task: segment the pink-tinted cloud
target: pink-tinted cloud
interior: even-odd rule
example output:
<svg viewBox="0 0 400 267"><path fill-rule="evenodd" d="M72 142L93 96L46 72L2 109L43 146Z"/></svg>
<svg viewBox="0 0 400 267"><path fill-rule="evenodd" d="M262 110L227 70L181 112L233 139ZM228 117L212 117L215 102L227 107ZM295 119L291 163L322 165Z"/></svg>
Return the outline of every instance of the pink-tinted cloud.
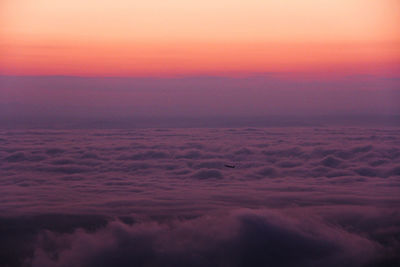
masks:
<svg viewBox="0 0 400 267"><path fill-rule="evenodd" d="M400 161L399 132L398 128L346 128L314 127L288 128L141 129L121 130L1 130L0 135L0 210L0 265L23 266L24 261L29 266L110 266L114 265L195 266L225 265L232 266L262 266L270 264L277 266L336 266L340 265L369 266L396 265L399 261L399 219ZM227 169L226 164L236 166Z"/></svg>
<svg viewBox="0 0 400 267"><path fill-rule="evenodd" d="M300 126L338 123L347 124L396 124L400 112L398 103L400 102L399 79L391 77L360 76L346 77L342 76L320 77L295 76L288 74L273 74L243 78L209 77L177 78L89 78L67 77L0 77L0 110L2 117L0 122L2 126L69 127L82 128L99 127L103 128L138 127L157 127L164 126L175 127L190 126L194 127L271 126Z"/></svg>

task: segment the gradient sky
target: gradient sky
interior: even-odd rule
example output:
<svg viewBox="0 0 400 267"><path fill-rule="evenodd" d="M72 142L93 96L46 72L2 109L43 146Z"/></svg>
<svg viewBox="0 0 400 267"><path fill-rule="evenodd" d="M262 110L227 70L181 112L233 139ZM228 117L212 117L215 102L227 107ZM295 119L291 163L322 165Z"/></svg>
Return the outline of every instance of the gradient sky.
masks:
<svg viewBox="0 0 400 267"><path fill-rule="evenodd" d="M2 0L0 4L0 73L6 75L69 75L112 76L151 76L207 74L245 74L257 72L335 72L381 74L399 73L400 57L400 2L396 0L296 0L288 1L272 0L268 1L208 0L199 1L167 0L130 1L126 0L57 0Z"/></svg>
<svg viewBox="0 0 400 267"><path fill-rule="evenodd" d="M207 118L228 117L232 118L302 116L301 122L307 124L309 118L320 116L359 116L380 123L376 116L400 116L400 0L271 0L267 1L209 0L198 1L166 0L129 1L125 0L1 0L0 7L0 124L7 125L18 120L25 124L32 121L42 121L47 118L57 121L89 118L114 120L124 118L122 125L133 118L178 117Z"/></svg>

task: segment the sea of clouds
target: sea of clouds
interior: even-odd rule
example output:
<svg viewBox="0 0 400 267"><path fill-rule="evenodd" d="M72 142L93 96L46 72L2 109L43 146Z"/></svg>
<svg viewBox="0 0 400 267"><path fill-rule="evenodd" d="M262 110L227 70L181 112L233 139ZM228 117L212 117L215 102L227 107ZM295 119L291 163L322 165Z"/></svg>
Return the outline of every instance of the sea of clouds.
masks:
<svg viewBox="0 0 400 267"><path fill-rule="evenodd" d="M400 129L345 128L313 127L289 128L237 128L96 130L0 130L0 266L247 266L399 266L400 260ZM227 169L226 164L236 166Z"/></svg>

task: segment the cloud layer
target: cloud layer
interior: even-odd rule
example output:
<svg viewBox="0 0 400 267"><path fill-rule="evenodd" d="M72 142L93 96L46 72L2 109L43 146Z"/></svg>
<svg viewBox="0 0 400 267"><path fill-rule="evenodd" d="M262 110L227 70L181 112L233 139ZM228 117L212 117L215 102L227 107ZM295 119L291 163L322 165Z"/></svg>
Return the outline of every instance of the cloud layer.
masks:
<svg viewBox="0 0 400 267"><path fill-rule="evenodd" d="M400 129L332 128L247 128L225 129L61 130L0 131L0 142L0 220L0 266L164 266L326 266L393 266L399 263L400 241ZM226 164L236 166L227 169Z"/></svg>

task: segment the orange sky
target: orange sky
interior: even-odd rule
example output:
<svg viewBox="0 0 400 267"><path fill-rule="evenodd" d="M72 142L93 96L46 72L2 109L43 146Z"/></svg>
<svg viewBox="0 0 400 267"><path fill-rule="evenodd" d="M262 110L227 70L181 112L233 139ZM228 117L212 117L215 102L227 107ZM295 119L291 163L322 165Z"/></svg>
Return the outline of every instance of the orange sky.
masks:
<svg viewBox="0 0 400 267"><path fill-rule="evenodd" d="M400 0L293 0L289 1L273 0L268 1L254 0L205 0L201 1L177 0L152 0L140 1L118 0L1 0L0 7L0 74L35 75L68 75L123 76L237 73L281 71L299 72L316 71L340 71L366 73L389 72L399 71L400 61Z"/></svg>

